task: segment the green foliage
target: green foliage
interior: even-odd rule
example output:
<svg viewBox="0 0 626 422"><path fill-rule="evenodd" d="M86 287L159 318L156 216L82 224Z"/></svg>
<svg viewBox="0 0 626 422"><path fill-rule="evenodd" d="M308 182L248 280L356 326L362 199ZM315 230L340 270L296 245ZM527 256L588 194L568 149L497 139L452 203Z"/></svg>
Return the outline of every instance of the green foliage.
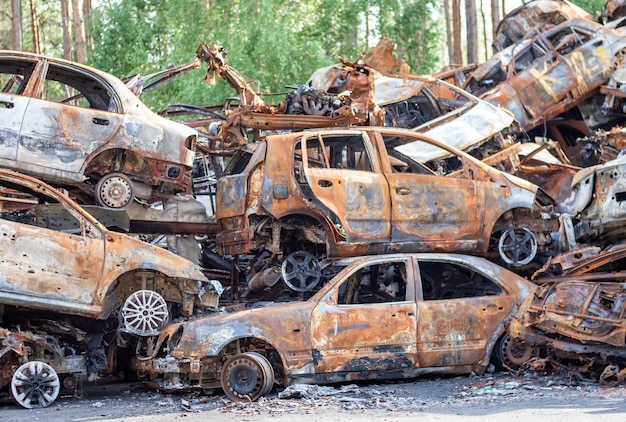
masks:
<svg viewBox="0 0 626 422"><path fill-rule="evenodd" d="M580 7L590 13L595 17L599 15L605 8L605 0L569 0L574 4Z"/></svg>
<svg viewBox="0 0 626 422"><path fill-rule="evenodd" d="M438 0L357 0L346 2L331 0L260 0L255 2L224 0L102 0L94 16L93 33L95 45L90 57L90 65L122 77L139 73L143 75L163 69L171 64L179 65L192 59L200 43L221 45L228 54L227 63L246 77L258 91L266 93L285 93L285 85L296 86L305 83L314 70L338 62L340 57L352 61L376 44L382 35L389 35L397 45L398 54L407 61L414 71L430 72L440 65L436 42L442 26L433 17L440 6ZM236 94L223 80L212 86L202 83L203 70L195 70L141 97L154 110L173 103L182 102L198 105L215 105ZM271 103L283 97L268 97Z"/></svg>

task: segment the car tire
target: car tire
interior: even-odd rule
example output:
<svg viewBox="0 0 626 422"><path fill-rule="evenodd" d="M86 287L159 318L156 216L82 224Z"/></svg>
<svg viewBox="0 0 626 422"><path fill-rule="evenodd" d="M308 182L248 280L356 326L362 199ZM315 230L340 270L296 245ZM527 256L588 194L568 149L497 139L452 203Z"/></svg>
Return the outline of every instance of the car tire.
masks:
<svg viewBox="0 0 626 422"><path fill-rule="evenodd" d="M224 392L232 401L255 401L267 394L272 390L274 382L274 374L273 369L269 361L262 355L256 352L245 352L247 353L238 354L227 360L222 368L221 377L221 385Z"/></svg>

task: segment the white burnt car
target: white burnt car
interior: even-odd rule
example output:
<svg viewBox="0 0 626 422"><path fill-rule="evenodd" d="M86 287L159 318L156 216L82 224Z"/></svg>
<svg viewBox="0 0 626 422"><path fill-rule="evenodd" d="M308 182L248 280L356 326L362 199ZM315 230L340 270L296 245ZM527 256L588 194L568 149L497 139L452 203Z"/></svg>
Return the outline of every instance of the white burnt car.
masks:
<svg viewBox="0 0 626 422"><path fill-rule="evenodd" d="M111 208L124 209L136 198L145 200L186 191L190 183L197 133L194 129L159 116L148 109L121 80L101 71L73 62L24 52L0 51L0 166L32 175L55 185L72 189L74 195L87 204L95 203Z"/></svg>

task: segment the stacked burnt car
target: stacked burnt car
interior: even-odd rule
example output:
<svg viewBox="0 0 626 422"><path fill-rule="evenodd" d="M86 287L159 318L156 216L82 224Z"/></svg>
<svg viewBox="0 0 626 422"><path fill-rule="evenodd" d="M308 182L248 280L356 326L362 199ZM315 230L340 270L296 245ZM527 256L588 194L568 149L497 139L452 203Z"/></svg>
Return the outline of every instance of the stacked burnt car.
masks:
<svg viewBox="0 0 626 422"><path fill-rule="evenodd" d="M222 388L232 400L254 400L269 393L275 384L414 377L426 373L485 372L492 358L503 368L513 368L537 357L536 347L551 351L549 356L601 366L616 364L602 379L622 377L625 300L622 239L626 192L620 123L624 116L626 26L616 2L608 2L604 25L564 0L534 0L509 14L497 28L496 54L484 64L450 68L432 76L412 75L404 61L393 57L393 44L386 37L367 55L319 70L278 104L270 104L227 62L222 47L201 44L194 60L181 67L124 81L75 63L25 53L0 52L0 115L6 123L0 131L0 178L0 387L10 387L12 397L23 407L50 405L62 388L75 388L78 377L132 370L163 390ZM153 85L206 64L206 80L223 77L240 96L220 106L171 105L160 114L187 120L185 126L151 113L136 97ZM155 246L164 236L170 252ZM611 276L585 273L619 271Z"/></svg>

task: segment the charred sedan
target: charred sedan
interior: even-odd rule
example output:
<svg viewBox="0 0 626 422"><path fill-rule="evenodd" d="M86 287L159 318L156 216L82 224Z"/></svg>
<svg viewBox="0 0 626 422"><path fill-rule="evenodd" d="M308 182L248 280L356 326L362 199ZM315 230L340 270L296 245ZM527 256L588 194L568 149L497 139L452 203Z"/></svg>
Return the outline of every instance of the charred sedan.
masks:
<svg viewBox="0 0 626 422"><path fill-rule="evenodd" d="M0 304L6 312L14 308L47 311L102 320L107 318L115 311L120 311L121 328L127 332L139 335L154 335L170 317L169 304L175 304L181 315L192 315L195 306L215 310L222 285L206 278L200 267L168 251L126 235L108 230L97 220L65 195L37 179L8 170L0 169L0 300Z"/></svg>
<svg viewBox="0 0 626 422"><path fill-rule="evenodd" d="M0 51L0 166L32 175L53 184L74 189L76 194L87 192L84 203L91 204L94 200L101 206L120 209L129 206L135 198L147 200L186 191L190 184L197 133L194 129L159 116L148 109L122 81L104 72L76 63L24 52Z"/></svg>
<svg viewBox="0 0 626 422"><path fill-rule="evenodd" d="M529 281L482 258L448 254L396 254L344 259L330 262L324 269L329 279L309 300L282 304L272 303L248 305L254 309L233 311L168 326L161 333L156 342L144 337L144 344L132 362L132 368L147 376L153 386L166 390L205 389L221 388L233 400L256 400L270 392L275 383L285 386L295 383L331 383L344 381L411 378L430 373L456 374L486 371L493 353L501 364L521 363L530 357L527 349L514 347L504 330L504 320L514 312L533 286Z"/></svg>

